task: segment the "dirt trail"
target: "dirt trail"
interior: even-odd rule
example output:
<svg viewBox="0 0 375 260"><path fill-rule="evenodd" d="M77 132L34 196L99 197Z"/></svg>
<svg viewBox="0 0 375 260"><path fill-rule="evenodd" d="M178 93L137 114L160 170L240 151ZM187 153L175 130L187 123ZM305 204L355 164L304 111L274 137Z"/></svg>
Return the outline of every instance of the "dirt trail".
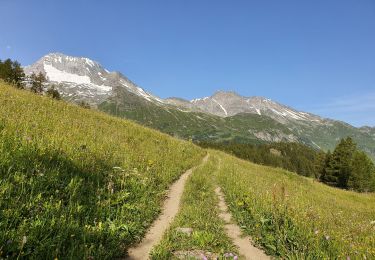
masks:
<svg viewBox="0 0 375 260"><path fill-rule="evenodd" d="M219 216L223 219L225 223L225 227L227 234L232 240L235 245L239 248L239 252L241 256L245 257L245 259L257 260L272 259L266 255L263 251L257 248L252 245L250 237L246 236L242 236L242 232L238 225L234 224L232 221L232 217L228 210L227 206L224 199L224 195L219 186L214 190L219 199L219 208L221 212Z"/></svg>
<svg viewBox="0 0 375 260"><path fill-rule="evenodd" d="M196 167L195 167L185 172L175 183L173 183L168 192L167 198L164 202L162 212L158 218L154 222L146 234L141 243L133 247L128 250L128 256L124 259L131 260L143 260L148 259L153 246L157 245L161 240L164 233L170 225L173 219L178 212L181 198L184 188L186 182L188 178L192 172ZM203 159L202 164L208 161L209 155L208 153Z"/></svg>

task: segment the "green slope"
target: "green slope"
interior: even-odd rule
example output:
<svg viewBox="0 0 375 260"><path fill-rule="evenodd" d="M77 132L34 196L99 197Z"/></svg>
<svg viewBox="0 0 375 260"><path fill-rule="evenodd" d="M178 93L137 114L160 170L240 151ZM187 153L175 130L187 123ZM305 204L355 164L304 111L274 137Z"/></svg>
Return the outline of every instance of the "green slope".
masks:
<svg viewBox="0 0 375 260"><path fill-rule="evenodd" d="M187 169L199 163L205 152L191 143L174 139L164 134L142 127L131 122L111 117L105 114L91 110L83 109L69 103L56 101L46 97L37 96L26 91L19 91L0 82L0 252L0 258L62 259L66 258L85 259L95 256L95 259L111 259L124 255L128 246L140 239L149 225L159 212L165 189Z"/></svg>
<svg viewBox="0 0 375 260"><path fill-rule="evenodd" d="M286 136L291 134L291 131L285 126L270 118L252 114L241 114L231 117L225 118L198 112L186 112L171 106L158 105L150 102L146 102L141 98L133 94L127 92L122 95L117 94L114 101L114 98L99 105L100 110L110 114L129 119L149 127L160 130L173 136L196 141L214 141L218 142L225 141L235 141L249 143L253 143L266 142L255 137L252 133L265 130L272 135L278 136L279 135Z"/></svg>
<svg viewBox="0 0 375 260"><path fill-rule="evenodd" d="M151 259L171 259L178 254L203 256L213 255L222 257L218 259L233 259L233 257L224 257L230 253L238 254L227 236L223 227L223 222L218 217L218 202L213 190L218 186L221 187L225 195L226 202L234 218L235 223L242 228L243 233L250 235L255 245L277 259L375 259L375 238L373 234L375 227L375 193L364 194L333 188L320 183L310 178L302 177L288 171L254 164L217 151L209 150L210 157L207 164L196 169L187 184L183 197L180 211L158 246L154 248ZM179 227L191 227L191 235L180 232Z"/></svg>
<svg viewBox="0 0 375 260"><path fill-rule="evenodd" d="M375 259L375 238L374 234L375 226L375 193L364 194L333 188L317 182L312 179L299 176L287 171L253 164L219 152L210 151L211 158L218 157L220 161L218 169L215 174L218 183L222 188L226 196L226 200L238 223L246 233L251 235L256 244L262 247L270 254L283 259Z"/></svg>
<svg viewBox="0 0 375 260"><path fill-rule="evenodd" d="M300 131L304 138L312 141L318 145L324 150L333 150L337 144L342 138L346 138L347 136L351 136L361 150L365 151L375 160L375 136L361 130L343 122L337 121L330 121L325 125L314 127L303 126L297 127L297 131ZM293 126L290 127L293 128Z"/></svg>
<svg viewBox="0 0 375 260"><path fill-rule="evenodd" d="M187 169L198 164L206 152L190 143L172 138L166 135L108 115L18 90L0 82L0 258L49 259L112 259L125 256L127 247L141 239L147 228L160 211L161 202L169 185ZM223 232L222 224L217 217L216 200L212 192L216 185L221 185L230 209L245 232L253 236L255 242L266 250L269 254L284 258L334 259L351 257L371 259L375 257L375 239L373 235L375 215L375 194L359 194L332 188L283 170L257 165L211 150L209 164L197 168L189 182L185 192L181 211L159 247L154 250L154 256L171 256L171 250L180 249L187 250L196 249L209 250L218 254L235 250ZM187 224L195 229L191 240L175 233L175 228ZM262 118L255 118L254 129L269 123ZM247 115L238 115L233 121L247 124ZM146 111L149 116L154 108L150 107ZM224 119L214 118L218 122Z"/></svg>
<svg viewBox="0 0 375 260"><path fill-rule="evenodd" d="M264 143L286 141L298 142L309 146L315 149L321 149L326 151L335 147L340 139L351 136L362 150L366 151L375 160L375 137L374 130L370 128L366 131L360 128L356 128L343 122L331 120L325 120L323 124L300 122L282 124L269 117L252 114L238 114L234 116L224 118L204 113L183 111L173 106L158 105L154 103L147 102L142 98L119 88L114 96L115 97L99 105L99 109L110 114L129 119L169 134L173 136L196 141L211 141L215 142L232 141L240 143Z"/></svg>

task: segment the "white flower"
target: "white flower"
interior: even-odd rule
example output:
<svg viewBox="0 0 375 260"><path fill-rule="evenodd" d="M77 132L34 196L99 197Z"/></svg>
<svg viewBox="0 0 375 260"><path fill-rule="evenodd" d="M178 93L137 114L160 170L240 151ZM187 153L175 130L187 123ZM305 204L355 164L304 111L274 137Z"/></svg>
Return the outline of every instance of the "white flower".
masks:
<svg viewBox="0 0 375 260"><path fill-rule="evenodd" d="M23 236L22 242L22 246L26 244L27 240L27 237L25 236Z"/></svg>

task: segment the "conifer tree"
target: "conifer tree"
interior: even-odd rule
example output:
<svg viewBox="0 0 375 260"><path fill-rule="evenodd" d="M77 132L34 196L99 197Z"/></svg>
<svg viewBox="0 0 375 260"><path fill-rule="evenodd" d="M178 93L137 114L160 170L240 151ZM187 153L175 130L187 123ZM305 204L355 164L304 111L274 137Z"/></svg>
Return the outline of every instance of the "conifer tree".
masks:
<svg viewBox="0 0 375 260"><path fill-rule="evenodd" d="M30 77L31 86L30 90L35 93L37 93L39 94L43 92L43 85L46 80L44 74L40 73L38 74L32 73Z"/></svg>
<svg viewBox="0 0 375 260"><path fill-rule="evenodd" d="M6 82L14 85L19 88L23 88L24 87L23 80L24 82L25 75L21 66L17 61L12 61L10 58L2 62L0 59L0 78L4 80Z"/></svg>
<svg viewBox="0 0 375 260"><path fill-rule="evenodd" d="M328 151L325 158L324 165L324 166L320 175L320 180L325 183L332 186L337 186L338 181L338 177L336 173L337 172L333 158L332 152Z"/></svg>
<svg viewBox="0 0 375 260"><path fill-rule="evenodd" d="M368 156L364 152L357 150L356 145L350 137L342 139L335 149L333 153L327 153L324 165L321 170L320 180L329 185L347 189L352 189L358 191L375 191L375 168L374 164Z"/></svg>
<svg viewBox="0 0 375 260"><path fill-rule="evenodd" d="M348 188L351 189L361 191L375 191L375 168L374 164L368 156L364 152L360 151L355 151L352 158L350 168L351 166L351 173L348 180Z"/></svg>
<svg viewBox="0 0 375 260"><path fill-rule="evenodd" d="M351 137L347 137L346 139L342 139L336 147L329 160L325 170L325 176L323 181L330 185L335 186L342 188L347 188L347 185L350 174L351 168L351 162L353 154L356 150L356 145L353 141Z"/></svg>
<svg viewBox="0 0 375 260"><path fill-rule="evenodd" d="M20 64L16 61L14 61L12 67L12 76L11 74L12 83L18 88L24 88L24 83L23 83L25 76L24 72Z"/></svg>

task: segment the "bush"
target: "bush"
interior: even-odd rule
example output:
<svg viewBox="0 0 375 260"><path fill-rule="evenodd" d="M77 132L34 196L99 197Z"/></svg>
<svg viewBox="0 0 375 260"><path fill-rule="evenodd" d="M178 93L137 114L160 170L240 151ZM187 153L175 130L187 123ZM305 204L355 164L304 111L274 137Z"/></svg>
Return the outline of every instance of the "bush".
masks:
<svg viewBox="0 0 375 260"><path fill-rule="evenodd" d="M54 88L56 87L54 86L53 86L49 88L46 93L47 95L48 96L55 99L60 100L61 100L61 96L58 90Z"/></svg>

